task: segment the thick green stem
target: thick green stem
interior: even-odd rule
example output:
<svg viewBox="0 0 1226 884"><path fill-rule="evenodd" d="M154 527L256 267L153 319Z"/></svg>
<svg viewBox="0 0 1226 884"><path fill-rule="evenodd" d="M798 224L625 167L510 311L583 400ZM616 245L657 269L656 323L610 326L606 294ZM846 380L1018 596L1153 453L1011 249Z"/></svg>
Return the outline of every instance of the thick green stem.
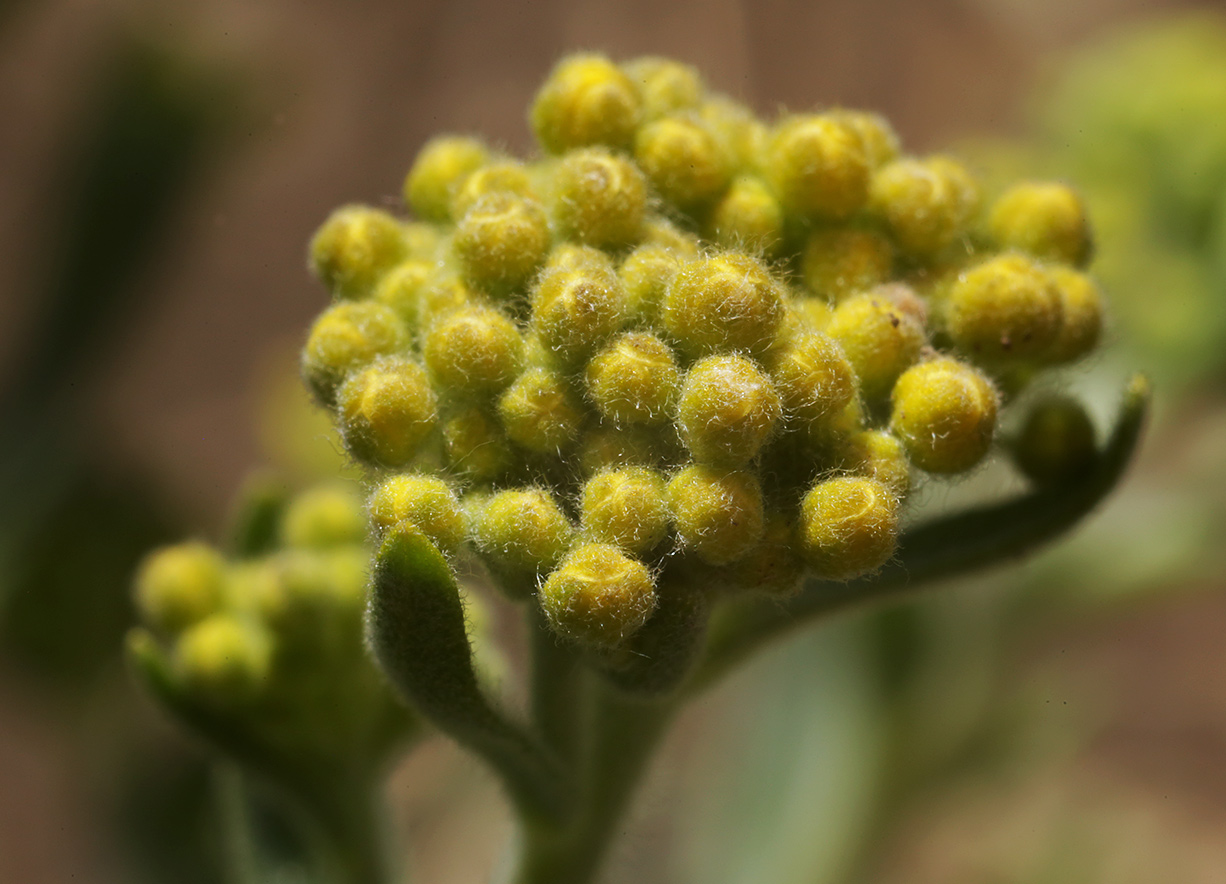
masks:
<svg viewBox="0 0 1226 884"><path fill-rule="evenodd" d="M533 721L539 734L547 746L563 761L570 762L576 751L584 700L583 682L586 673L573 649L562 641L549 626L539 606L532 604L530 615L532 662L531 709Z"/></svg>

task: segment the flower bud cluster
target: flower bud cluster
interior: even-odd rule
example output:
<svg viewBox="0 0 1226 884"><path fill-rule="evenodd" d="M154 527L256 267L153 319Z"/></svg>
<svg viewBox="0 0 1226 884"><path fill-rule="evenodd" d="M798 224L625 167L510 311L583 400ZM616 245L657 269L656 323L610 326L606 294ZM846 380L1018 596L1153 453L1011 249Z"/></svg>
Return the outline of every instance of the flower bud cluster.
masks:
<svg viewBox="0 0 1226 884"><path fill-rule="evenodd" d="M311 264L334 298L310 332L302 357L306 383L333 414L346 449L372 471L371 516L378 531L408 519L450 555L475 554L512 598L534 598L558 632L585 646L614 650L650 622L672 580L728 589L789 592L805 574L843 581L871 573L892 557L914 471L951 476L975 468L992 446L1002 402L997 387L1084 356L1096 346L1103 321L1103 299L1084 269L1092 244L1084 206L1062 183L1023 183L986 204L972 172L948 156L908 156L888 123L877 114L841 109L761 120L741 104L708 90L696 70L662 58L617 63L586 53L561 60L537 95L528 115L542 152L536 161L517 161L471 138L440 137L422 148L405 181L409 221L376 209L343 208L327 220L311 246Z"/></svg>

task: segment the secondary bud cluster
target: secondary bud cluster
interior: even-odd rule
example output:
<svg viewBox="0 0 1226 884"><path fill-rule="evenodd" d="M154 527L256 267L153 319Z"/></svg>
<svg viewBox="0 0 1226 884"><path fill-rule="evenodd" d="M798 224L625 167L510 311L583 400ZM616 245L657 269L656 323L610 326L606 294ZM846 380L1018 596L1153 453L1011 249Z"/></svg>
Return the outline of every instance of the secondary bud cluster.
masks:
<svg viewBox="0 0 1226 884"><path fill-rule="evenodd" d="M528 115L542 152L538 160L519 161L471 138L441 137L423 147L404 182L405 201L417 220L401 220L379 209L344 207L327 220L311 245L311 265L334 298L307 337L302 370L319 403L333 411L344 445L375 473L370 513L377 531L410 520L449 554L475 553L512 597L533 596L559 633L594 648L621 647L649 623L673 580L744 590L790 591L805 573L840 581L871 573L892 557L913 470L954 475L975 468L993 445L1004 380L1012 391L1042 368L1074 361L1096 347L1103 319L1103 299L1083 269L1092 248L1086 213L1076 193L1060 183L1022 183L986 204L972 172L948 156L908 156L888 123L876 114L840 109L761 120L739 103L709 91L693 68L661 58L621 63L586 53L561 60L537 95Z"/></svg>

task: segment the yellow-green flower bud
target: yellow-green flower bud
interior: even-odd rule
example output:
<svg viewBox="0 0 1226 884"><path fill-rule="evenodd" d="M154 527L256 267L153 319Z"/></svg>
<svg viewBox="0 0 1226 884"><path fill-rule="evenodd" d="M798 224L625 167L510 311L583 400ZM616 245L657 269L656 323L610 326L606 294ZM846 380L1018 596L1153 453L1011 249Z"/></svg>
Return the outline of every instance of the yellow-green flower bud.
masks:
<svg viewBox="0 0 1226 884"><path fill-rule="evenodd" d="M346 447L355 458L376 466L401 467L413 460L422 444L435 427L437 420L437 402L424 370L414 362L387 356L351 377L342 387L338 395L338 414L341 433Z"/></svg>
<svg viewBox="0 0 1226 884"><path fill-rule="evenodd" d="M911 485L910 466L906 451L899 439L890 433L879 430L861 430L848 436L845 451L845 459L849 468L856 473L867 476L883 484L900 500L906 497Z"/></svg>
<svg viewBox="0 0 1226 884"><path fill-rule="evenodd" d="M1097 346L1102 330L1104 318L1103 298L1093 280L1088 275L1063 267L1055 266L1046 269L1048 274L1055 284L1060 296L1062 321L1055 339L1045 354L1045 358L1057 363L1071 362L1089 353Z"/></svg>
<svg viewBox="0 0 1226 884"><path fill-rule="evenodd" d="M952 287L942 306L947 331L958 347L977 358L995 361L1036 357L1049 349L1059 334L1063 321L1060 291L1050 275L1030 259L1018 254L1006 254L991 258L962 273Z"/></svg>
<svg viewBox="0 0 1226 884"><path fill-rule="evenodd" d="M563 379L555 373L539 367L529 369L517 379L499 400L498 411L507 435L516 443L530 451L542 454L559 454L575 445L584 414L581 405L576 399Z"/></svg>
<svg viewBox="0 0 1226 884"><path fill-rule="evenodd" d="M578 54L562 59L555 67L536 96L530 113L531 125L540 144L548 152L558 154L570 149L592 145L604 145L620 148L629 147L642 115L639 93L631 79L604 56L595 54Z"/></svg>
<svg viewBox="0 0 1226 884"><path fill-rule="evenodd" d="M626 304L629 317L641 323L652 325L658 322L664 294L682 265L684 258L669 246L652 243L646 243L637 247L625 257L618 272L626 297Z"/></svg>
<svg viewBox="0 0 1226 884"><path fill-rule="evenodd" d="M458 222L453 246L465 278L473 287L497 296L507 296L522 288L543 263L550 249L551 235L545 210L535 201L507 192L494 192L480 198Z"/></svg>
<svg viewBox="0 0 1226 884"><path fill-rule="evenodd" d="M911 367L899 378L892 394L891 429L902 442L912 462L920 468L933 473L957 473L969 469L979 462L988 451L995 429L998 404L996 392L986 378L970 365L946 358L940 358Z"/></svg>
<svg viewBox="0 0 1226 884"><path fill-rule="evenodd" d="M585 432L579 453L579 460L583 475L592 476L604 469L631 466L658 466L678 460L684 453L674 427L668 424L658 428L639 425L611 425L597 426Z"/></svg>
<svg viewBox="0 0 1226 884"><path fill-rule="evenodd" d="M483 502L473 516L471 528L478 549L503 581L502 588L515 597L526 597L535 586L536 579L554 569L570 545L575 530L566 516L547 491L532 488L500 491Z"/></svg>
<svg viewBox="0 0 1226 884"><path fill-rule="evenodd" d="M440 227L432 223L416 221L404 223L402 228L408 259L433 263L443 238L442 231Z"/></svg>
<svg viewBox="0 0 1226 884"><path fill-rule="evenodd" d="M769 135L767 127L744 105L725 96L716 95L703 102L698 109L698 116L710 129L723 144L725 152L731 159L733 172L760 172Z"/></svg>
<svg viewBox="0 0 1226 884"><path fill-rule="evenodd" d="M1002 248L1020 250L1041 259L1082 266L1088 262L1092 252L1092 236L1085 206L1075 191L1063 184L1052 182L1023 182L1013 186L998 198L991 210L988 224L991 235Z"/></svg>
<svg viewBox="0 0 1226 884"><path fill-rule="evenodd" d="M137 573L135 581L135 600L143 622L163 634L176 634L216 612L222 605L226 578L224 561L216 551L203 543L191 542L156 550L144 559Z"/></svg>
<svg viewBox="0 0 1226 884"><path fill-rule="evenodd" d="M364 541L367 527L361 499L356 490L348 485L325 484L306 490L289 502L282 520L281 535L284 544L289 547L323 549L348 544L356 544Z"/></svg>
<svg viewBox="0 0 1226 884"><path fill-rule="evenodd" d="M654 425L666 422L672 418L681 382L680 370L670 348L656 336L642 332L629 332L619 337L592 359L586 370L588 396L601 414L617 423Z"/></svg>
<svg viewBox="0 0 1226 884"><path fill-rule="evenodd" d="M315 320L303 351L302 368L304 377L310 389L322 404L329 405L333 403L338 388L347 374L367 365L379 357L396 353L407 347L409 340L407 329L398 314L389 307L374 302L338 303L325 311Z"/></svg>
<svg viewBox="0 0 1226 884"><path fill-rule="evenodd" d="M811 218L845 219L862 207L868 195L871 170L864 144L856 131L836 117L825 115L799 115L786 118L776 126L767 149L766 173L785 207Z"/></svg>
<svg viewBox="0 0 1226 884"><path fill-rule="evenodd" d="M586 535L593 540L614 545L632 555L644 555L659 545L668 533L669 514L665 499L665 483L658 473L642 466L601 471L584 485L581 500L581 525Z"/></svg>
<svg viewBox="0 0 1226 884"><path fill-rule="evenodd" d="M256 698L267 683L269 673L270 651L267 639L254 628L226 614L215 614L192 627L179 638L174 647L174 666L187 691L206 704L223 709L244 706Z"/></svg>
<svg viewBox="0 0 1226 884"><path fill-rule="evenodd" d="M685 356L695 357L725 350L742 350L758 355L768 350L775 342L784 314L783 290L760 261L747 255L731 252L687 264L675 276L665 295L662 313L663 326Z"/></svg>
<svg viewBox="0 0 1226 884"><path fill-rule="evenodd" d="M694 365L685 378L678 409L678 420L685 443L698 462L737 469L755 458L772 433L781 413L780 398L769 377L747 358L734 354L707 357Z"/></svg>
<svg viewBox="0 0 1226 884"><path fill-rule="evenodd" d="M691 233L682 230L662 216L652 216L645 221L643 232L643 246L660 246L669 250L678 260L698 258L701 252L699 240Z"/></svg>
<svg viewBox="0 0 1226 884"><path fill-rule="evenodd" d="M380 536L399 523L407 521L419 529L444 553L453 553L463 544L466 531L459 500L445 481L436 477L414 474L401 474L389 478L376 487L369 500L368 507L372 529Z"/></svg>
<svg viewBox="0 0 1226 884"><path fill-rule="evenodd" d="M477 169L465 177L452 196L450 211L451 218L459 222L479 200L493 193L504 193L527 199L538 199L529 171L521 163L511 159L502 159L490 163Z"/></svg>
<svg viewBox="0 0 1226 884"><path fill-rule="evenodd" d="M704 465L693 465L681 470L666 486L666 496L677 531L686 548L693 551L701 560L713 565L726 565L748 554L760 541L764 532L764 503L758 479L750 472L728 471Z"/></svg>
<svg viewBox="0 0 1226 884"><path fill-rule="evenodd" d="M785 220L783 208L764 181L756 176L741 176L734 181L711 211L705 225L709 236L718 244L727 248L742 249L772 257L776 256L784 244Z"/></svg>
<svg viewBox="0 0 1226 884"><path fill-rule="evenodd" d="M444 271L435 274L422 289L418 300L417 315L417 330L428 330L438 321L456 310L485 300L481 295L473 290L463 279Z"/></svg>
<svg viewBox="0 0 1226 884"><path fill-rule="evenodd" d="M420 151L405 180L404 189L405 202L424 220L442 222L451 220L451 200L469 175L489 161L489 153L484 144L472 137L443 136L430 140Z"/></svg>
<svg viewBox="0 0 1226 884"><path fill-rule="evenodd" d="M626 322L626 295L616 274L592 267L547 272L542 276L533 294L531 328L556 364L568 370L578 369Z"/></svg>
<svg viewBox="0 0 1226 884"><path fill-rule="evenodd" d="M807 330L796 335L792 341L773 356L770 367L775 386L787 414L807 424L827 421L845 409L857 396L857 381L855 372L843 351L835 341L821 331Z"/></svg>
<svg viewBox="0 0 1226 884"><path fill-rule="evenodd" d="M559 162L554 175L553 213L562 234L579 242L601 248L614 248L635 242L641 237L647 206L647 187L642 172L629 160L599 147L570 152Z"/></svg>
<svg viewBox="0 0 1226 884"><path fill-rule="evenodd" d="M874 170L896 159L900 152L900 142L898 136L888 121L880 114L864 111L845 109L836 109L826 115L847 126L858 135L864 148L870 168Z"/></svg>
<svg viewBox="0 0 1226 884"><path fill-rule="evenodd" d="M448 466L457 472L477 482L491 482L501 477L510 469L514 461L513 449L500 423L479 407L471 407L453 415L444 422L443 429L444 452Z"/></svg>
<svg viewBox="0 0 1226 884"><path fill-rule="evenodd" d="M543 268L542 277L558 271L569 271L582 270L594 273L615 273L614 262L607 253L596 247L570 242L559 242L552 249Z"/></svg>
<svg viewBox="0 0 1226 884"><path fill-rule="evenodd" d="M382 275L406 257L408 249L401 223L386 212L359 205L351 205L335 210L311 241L309 259L312 272L337 299L360 299L369 296Z"/></svg>
<svg viewBox="0 0 1226 884"><path fill-rule="evenodd" d="M524 341L514 323L498 311L487 307L471 305L453 311L437 322L426 337L423 348L423 357L427 369L436 387L447 394L462 399L473 399L493 396L507 387L520 372L523 366Z"/></svg>
<svg viewBox="0 0 1226 884"><path fill-rule="evenodd" d="M870 292L848 298L835 308L832 320L825 332L838 342L859 377L861 392L870 399L882 398L889 394L898 376L918 359L926 340L923 325L893 302L885 293Z"/></svg>
<svg viewBox="0 0 1226 884"><path fill-rule="evenodd" d="M1038 485L1050 485L1078 476L1093 460L1096 452L1095 429L1084 408L1077 401L1061 396L1053 396L1038 403L1032 408L1022 429L1013 446L1013 455L1018 466L1025 475Z"/></svg>
<svg viewBox="0 0 1226 884"><path fill-rule="evenodd" d="M795 332L793 337L804 329L815 331L824 332L833 319L833 308L829 302L819 297L801 296L794 301L795 315L801 324Z"/></svg>
<svg viewBox="0 0 1226 884"><path fill-rule="evenodd" d="M408 330L415 330L418 326L420 303L424 290L434 281L435 269L433 262L421 259L410 259L399 264L384 275L375 288L373 296L375 301L393 309L404 322Z"/></svg>
<svg viewBox="0 0 1226 884"><path fill-rule="evenodd" d="M658 57L640 57L623 64L623 70L638 87L644 120L651 121L671 113L695 107L702 99L704 88L701 76L695 68L670 59Z"/></svg>
<svg viewBox="0 0 1226 884"><path fill-rule="evenodd" d="M692 211L715 200L729 186L730 164L720 143L698 120L679 116L669 116L648 124L639 130L635 140L634 157L660 196L684 211Z"/></svg>
<svg viewBox="0 0 1226 884"><path fill-rule="evenodd" d="M277 555L272 561L273 579L259 583L258 609L264 623L273 633L280 648L292 651L298 665L335 655L344 649L356 650L361 647L360 621L364 605L369 552L363 546L348 546L325 552L310 550L287 550Z"/></svg>
<svg viewBox="0 0 1226 884"><path fill-rule="evenodd" d="M790 596L799 589L799 584L804 572L804 564L795 548L793 526L782 514L774 513L767 517L763 535L758 544L745 556L728 566L723 576L736 589L782 597Z"/></svg>
<svg viewBox="0 0 1226 884"><path fill-rule="evenodd" d="M964 168L948 158L934 157L926 159L903 158L885 165L873 176L870 195L871 209L884 220L899 247L910 255L927 258L944 249L965 233L978 207L978 188Z"/></svg>
<svg viewBox="0 0 1226 884"><path fill-rule="evenodd" d="M616 648L645 624L656 607L656 594L651 574L643 564L627 556L615 546L599 543L586 543L573 550L544 582L538 595L541 606L552 627L561 634L577 642L601 648Z"/></svg>
<svg viewBox="0 0 1226 884"><path fill-rule="evenodd" d="M807 241L802 258L802 271L804 282L812 293L836 302L887 281L892 275L894 260L894 249L888 238L873 229L854 227L821 227L814 230Z"/></svg>
<svg viewBox="0 0 1226 884"><path fill-rule="evenodd" d="M875 571L893 555L898 537L898 501L890 490L874 479L855 477L839 477L817 482L802 501L799 530L800 553L808 564L822 579L849 580Z"/></svg>

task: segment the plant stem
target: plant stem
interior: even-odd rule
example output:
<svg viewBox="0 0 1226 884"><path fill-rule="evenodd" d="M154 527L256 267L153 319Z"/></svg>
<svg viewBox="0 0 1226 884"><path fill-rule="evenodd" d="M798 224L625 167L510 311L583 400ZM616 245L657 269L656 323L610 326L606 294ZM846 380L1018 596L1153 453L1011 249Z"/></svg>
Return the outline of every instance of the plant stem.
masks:
<svg viewBox="0 0 1226 884"><path fill-rule="evenodd" d="M532 660L531 709L533 721L540 736L548 747L564 762L571 762L577 749L580 716L583 712L585 672L573 650L562 642L546 621L543 613L538 606L532 606L530 617Z"/></svg>

